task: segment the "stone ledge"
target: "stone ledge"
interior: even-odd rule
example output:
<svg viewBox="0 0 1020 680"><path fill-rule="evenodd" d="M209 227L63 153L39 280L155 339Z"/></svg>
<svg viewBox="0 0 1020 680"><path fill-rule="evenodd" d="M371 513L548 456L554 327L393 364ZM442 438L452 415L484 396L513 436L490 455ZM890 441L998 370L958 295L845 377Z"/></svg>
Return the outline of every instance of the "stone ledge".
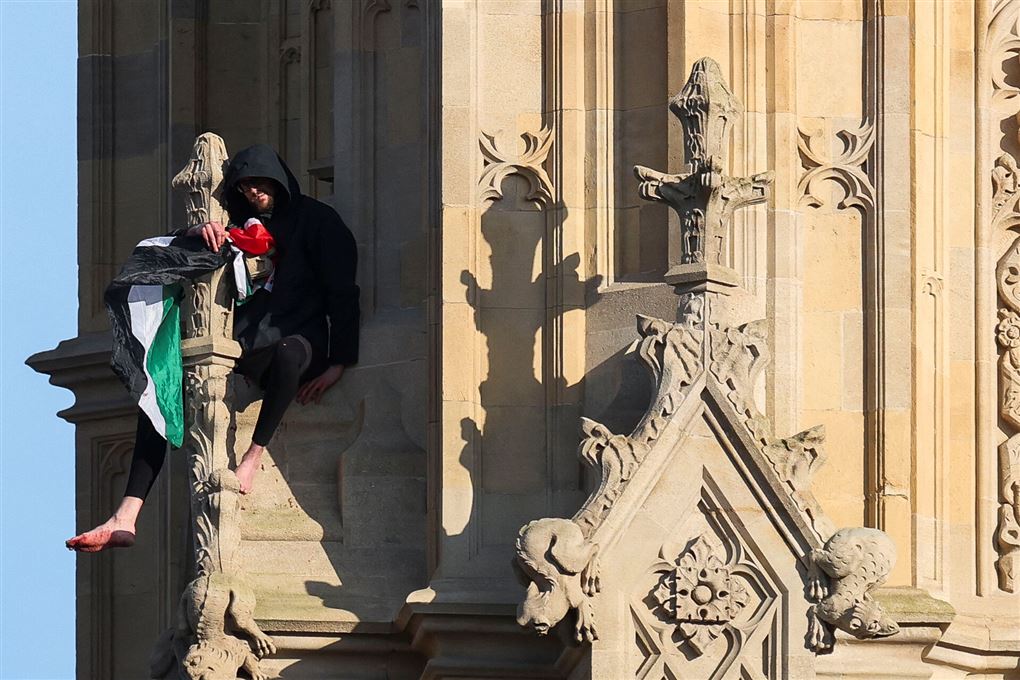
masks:
<svg viewBox="0 0 1020 680"><path fill-rule="evenodd" d="M954 608L948 603L932 596L923 590L909 587L887 587L875 590L874 597L900 626L900 631L893 636L866 640L860 640L842 631L836 631L836 644L831 654L820 655L816 661L817 677L845 680L857 678L870 680L881 677L944 678L939 668L925 659L925 652L938 641L955 616Z"/></svg>
<svg viewBox="0 0 1020 680"><path fill-rule="evenodd" d="M372 598L346 598L344 608L326 605L321 598L309 595L258 592L255 617L261 628L269 634L288 633L358 633L389 634L396 630L393 622L395 611L380 600Z"/></svg>
<svg viewBox="0 0 1020 680"><path fill-rule="evenodd" d="M876 590L874 596L893 619L902 626L919 625L930 625L946 627L955 619L956 612L952 605L945 601L935 598L924 590L908 587L884 587Z"/></svg>
<svg viewBox="0 0 1020 680"><path fill-rule="evenodd" d="M563 628L542 638L519 626L509 608L501 605L485 606L441 602L437 603L409 603L401 612L401 628L410 639L411 648L429 660L419 680L438 680L450 678L502 678L559 679L568 677L571 670L590 652L590 647L572 644Z"/></svg>
<svg viewBox="0 0 1020 680"><path fill-rule="evenodd" d="M288 652L308 652L334 654L377 654L410 653L411 649L407 640L397 635L385 633L368 633L361 635L340 634L327 632L298 632L286 631L272 633L273 640L277 647L279 656L286 656Z"/></svg>
<svg viewBox="0 0 1020 680"><path fill-rule="evenodd" d="M71 423L78 423L124 416L134 416L136 407L110 367L111 337L109 332L94 332L61 341L55 348L34 354L24 362L35 371L48 375L50 384L70 390L74 394L75 402L72 406L59 412L58 416Z"/></svg>
<svg viewBox="0 0 1020 680"><path fill-rule="evenodd" d="M1014 659L1014 667L1020 660L1020 605L1012 616L990 615L984 617L968 614L959 615L949 627L938 643L940 647L949 647L979 655L1006 654Z"/></svg>
<svg viewBox="0 0 1020 680"><path fill-rule="evenodd" d="M241 514L242 539L246 541L268 541L272 542L291 541L312 541L319 542L325 540L342 541L342 529L331 533L336 534L327 536L324 527L305 513L296 509L273 509L246 509Z"/></svg>

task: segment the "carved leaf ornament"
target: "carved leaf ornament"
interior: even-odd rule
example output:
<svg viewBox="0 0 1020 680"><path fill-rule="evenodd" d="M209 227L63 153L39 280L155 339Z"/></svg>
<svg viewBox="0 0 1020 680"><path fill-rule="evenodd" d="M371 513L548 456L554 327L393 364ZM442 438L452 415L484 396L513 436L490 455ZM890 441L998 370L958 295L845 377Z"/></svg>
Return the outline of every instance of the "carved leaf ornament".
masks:
<svg viewBox="0 0 1020 680"><path fill-rule="evenodd" d="M1008 439L998 447L999 499L998 518L994 544L998 554L996 562L1000 590L1016 593L1020 585L1020 237L1013 241L999 261L996 270L997 285L1000 302L995 336L999 347L999 413L1007 428ZM990 67L992 117L997 120L1009 117L1020 117L1016 107L1020 90L1010 81L1005 65L1020 56L1020 3L1003 0L996 0L986 36L987 63ZM991 227L995 235L1020 231L1020 174L1016 159L1007 152L996 158L990 173L993 193Z"/></svg>
<svg viewBox="0 0 1020 680"><path fill-rule="evenodd" d="M798 129L798 148L806 171L797 185L802 202L811 207L822 207L829 203L827 185L832 182L842 190L842 197L836 201L836 207L840 209L855 207L865 212L873 210L875 189L865 170L865 165L875 139L875 129L872 122L865 120L859 128L839 130L835 136L842 144L842 149L831 158L826 150L826 136L822 130L808 134Z"/></svg>
<svg viewBox="0 0 1020 680"><path fill-rule="evenodd" d="M505 152L497 148L496 136L482 131L479 141L484 167L479 183L482 200L498 200L503 197L502 183L505 178L514 174L521 176L528 182L528 192L525 199L536 203L541 207L547 207L552 203L553 197L552 181L544 167L547 158L553 143L553 132L551 128L542 128L538 133L524 132L521 136L524 143L524 150L520 153Z"/></svg>
<svg viewBox="0 0 1020 680"><path fill-rule="evenodd" d="M997 264L996 273L1000 303L996 333L996 340L1000 347L999 362L999 409L1001 418L1014 432L999 448L998 458L999 468L1000 503L995 538L995 546L999 554L996 564L1000 589L1010 592L1016 592L1020 575L1020 236L1010 246ZM1018 219L1016 212L1017 203L1016 164L1008 155L997 160L993 178L995 189L993 222L998 226L1008 223L1015 226Z"/></svg>
<svg viewBox="0 0 1020 680"><path fill-rule="evenodd" d="M1009 82L1007 73L1003 66L1007 61L1020 55L1020 4L1009 0L996 0L986 36L987 63L991 66L990 72L992 83L992 92L991 103L995 111L994 115L1001 117L1016 115L1016 101L1020 91L1015 85Z"/></svg>
<svg viewBox="0 0 1020 680"><path fill-rule="evenodd" d="M993 190L992 201L992 227L995 232L1014 230L1020 227L1020 185L1020 171L1014 158L1008 154L1002 154L996 159L991 172Z"/></svg>

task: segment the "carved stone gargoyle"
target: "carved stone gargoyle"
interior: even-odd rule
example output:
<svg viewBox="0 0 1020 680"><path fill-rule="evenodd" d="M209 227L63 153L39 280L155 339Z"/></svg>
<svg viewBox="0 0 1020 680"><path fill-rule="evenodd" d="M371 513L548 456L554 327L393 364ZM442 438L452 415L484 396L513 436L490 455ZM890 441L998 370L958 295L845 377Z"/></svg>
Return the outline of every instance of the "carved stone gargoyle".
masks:
<svg viewBox="0 0 1020 680"><path fill-rule="evenodd" d="M771 174L735 179L722 173L727 126L740 109L713 60L701 59L693 68L689 82L669 106L683 124L688 173L675 176L637 166L643 197L666 202L679 214L682 231L680 261L672 261L666 278L679 297L676 323L638 315L638 357L649 371L654 395L643 418L629 435L616 434L595 421L583 419L579 456L600 471L601 482L572 518L543 518L520 529L515 562L528 590L518 610L518 622L543 634L574 611L577 641L594 641L593 666L640 641L630 654L646 658L636 677L723 677L734 663L759 668L768 630L800 630L805 638L796 663L813 663L814 654L833 649L835 628L861 638L893 635L899 628L871 595L886 579L897 557L890 537L875 528L834 529L811 490L812 473L824 462L824 430L819 426L786 438L776 436L772 423L757 407L754 387L769 358L765 320L733 326L728 323L729 296L741 279L724 260L733 210L766 200ZM800 623L786 625L761 623L780 606ZM770 661L778 670L796 654ZM647 587L637 585L643 572L650 575ZM598 648L604 635L615 636Z"/></svg>
<svg viewBox="0 0 1020 680"><path fill-rule="evenodd" d="M234 473L228 470L216 470L203 483L196 499L200 512L196 518L197 530L198 576L189 583L180 599L176 626L164 633L153 652L151 670L153 678L175 678L181 680L236 680L238 669L244 669L253 680L268 680L259 665L259 658L277 651L272 640L260 630L253 617L255 596L239 568L240 526L238 499L240 485Z"/></svg>
<svg viewBox="0 0 1020 680"><path fill-rule="evenodd" d="M276 650L272 640L261 631L252 617L256 597L244 578L238 553L241 539L238 478L230 471L227 434L230 424L227 378L241 349L233 339L232 306L234 291L231 277L222 269L200 278L186 288L183 301L181 354L185 372L185 428L184 446L189 462L195 576L181 596L177 623L160 638L151 656L152 677L186 680L234 680L242 668L255 680L266 678L259 665L259 658ZM212 220L227 224L227 215L219 200L228 153L221 137L206 132L196 139L189 164L174 178L173 187L185 193L189 227Z"/></svg>

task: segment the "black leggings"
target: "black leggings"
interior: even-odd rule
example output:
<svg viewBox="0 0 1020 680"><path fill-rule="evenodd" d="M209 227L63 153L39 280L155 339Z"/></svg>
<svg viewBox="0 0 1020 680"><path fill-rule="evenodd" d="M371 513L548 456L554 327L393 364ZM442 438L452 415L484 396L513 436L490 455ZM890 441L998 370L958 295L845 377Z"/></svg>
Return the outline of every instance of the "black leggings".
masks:
<svg viewBox="0 0 1020 680"><path fill-rule="evenodd" d="M272 347L254 352L240 360L236 370L259 383L265 391L259 415L252 438L253 443L262 446L267 446L299 388L301 375L310 362L310 349L304 338L286 337ZM163 464L167 448L167 442L154 428L149 418L139 408L135 446L124 495L145 499L149 492Z"/></svg>

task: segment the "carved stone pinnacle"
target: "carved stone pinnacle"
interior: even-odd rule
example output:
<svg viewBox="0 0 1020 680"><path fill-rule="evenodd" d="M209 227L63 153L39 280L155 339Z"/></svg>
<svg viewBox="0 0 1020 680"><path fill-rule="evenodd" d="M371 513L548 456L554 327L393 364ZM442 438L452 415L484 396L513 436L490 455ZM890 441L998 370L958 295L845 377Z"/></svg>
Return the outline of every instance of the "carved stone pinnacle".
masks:
<svg viewBox="0 0 1020 680"><path fill-rule="evenodd" d="M185 197L188 225L193 226L210 221L218 221L226 225L228 220L226 212L219 200L228 157L225 144L222 138L214 133L206 132L196 138L188 164L173 178L171 184L174 189L184 193Z"/></svg>
<svg viewBox="0 0 1020 680"><path fill-rule="evenodd" d="M672 254L665 280L681 292L708 289L724 293L739 283L739 277L727 263L732 214L735 210L764 202L773 178L772 171L743 178L725 176L723 168L729 128L733 118L740 113L740 104L725 84L718 64L708 57L696 62L682 91L670 100L669 108L682 124L687 164L682 174L669 174L639 165L633 169L639 181L639 194L646 200L666 202L680 217L679 262Z"/></svg>

